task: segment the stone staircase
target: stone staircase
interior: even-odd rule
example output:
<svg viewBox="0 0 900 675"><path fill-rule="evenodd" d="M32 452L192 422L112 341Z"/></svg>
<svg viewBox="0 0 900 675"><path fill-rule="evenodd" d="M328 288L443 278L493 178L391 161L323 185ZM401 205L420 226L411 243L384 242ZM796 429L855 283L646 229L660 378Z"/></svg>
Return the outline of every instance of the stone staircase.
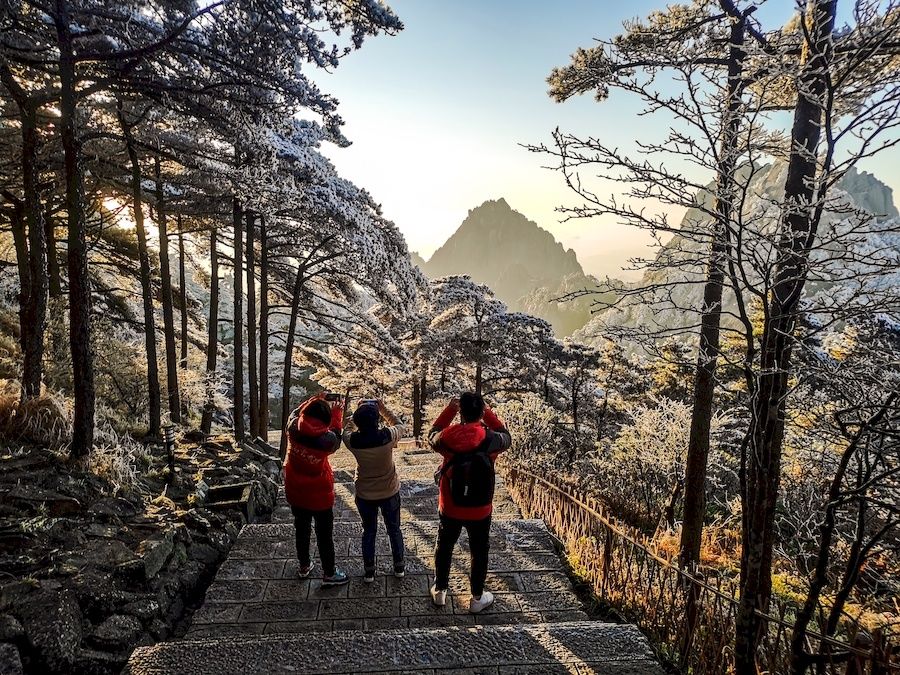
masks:
<svg viewBox="0 0 900 675"><path fill-rule="evenodd" d="M573 589L543 521L523 519L501 483L497 485L487 588L495 593L496 603L480 615L469 614L467 539L463 532L451 577L450 599L444 608L434 608L428 591L433 578L433 551L437 532L436 489L432 478L437 463L434 454L405 441L396 458L402 484L402 518L406 547L407 575L402 579L393 578L389 544L381 526L377 550L379 574L374 584L363 584L360 551L361 526L353 502L353 457L343 448L333 458L337 494L334 535L338 565L353 577L349 585L324 589L318 579L298 580L291 513L282 496L271 524L246 525L210 588L185 638L135 650L124 672L131 674L288 672L293 673L545 673L662 674L645 638L632 626L590 621Z"/></svg>

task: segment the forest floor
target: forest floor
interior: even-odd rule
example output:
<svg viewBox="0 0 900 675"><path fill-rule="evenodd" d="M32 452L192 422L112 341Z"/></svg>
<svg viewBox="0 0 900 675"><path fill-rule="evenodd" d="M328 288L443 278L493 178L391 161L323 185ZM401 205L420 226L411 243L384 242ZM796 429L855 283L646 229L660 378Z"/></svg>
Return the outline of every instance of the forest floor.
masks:
<svg viewBox="0 0 900 675"><path fill-rule="evenodd" d="M176 445L174 473L170 481L164 449L152 445L136 484L125 488L71 463L57 453L30 445L0 456L0 672L81 673L114 673L120 670L134 648L184 633L191 615L245 522L267 520L275 502L281 465L271 447L236 445L231 437L223 436L200 442L183 437ZM216 505L205 502L211 489L245 483L244 499Z"/></svg>

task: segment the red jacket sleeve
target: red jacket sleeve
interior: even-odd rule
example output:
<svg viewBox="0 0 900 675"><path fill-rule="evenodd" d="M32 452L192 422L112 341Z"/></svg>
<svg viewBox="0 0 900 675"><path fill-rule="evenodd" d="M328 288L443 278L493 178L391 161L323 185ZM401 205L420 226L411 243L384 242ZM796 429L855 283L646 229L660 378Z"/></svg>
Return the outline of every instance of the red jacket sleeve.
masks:
<svg viewBox="0 0 900 675"><path fill-rule="evenodd" d="M428 440L432 450L436 451L446 458L451 455L440 447L440 436L442 431L451 424L457 413L457 408L449 404L441 413L434 422L428 434Z"/></svg>
<svg viewBox="0 0 900 675"><path fill-rule="evenodd" d="M457 410L454 406L448 405L441 413L432 425L433 429L442 430L450 424L456 416Z"/></svg>
<svg viewBox="0 0 900 675"><path fill-rule="evenodd" d="M486 407L483 415L483 421L488 428L495 431L505 428L503 423L489 407Z"/></svg>
<svg viewBox="0 0 900 675"><path fill-rule="evenodd" d="M332 416L329 428L340 435L343 425L343 410L342 406L336 406L332 408Z"/></svg>

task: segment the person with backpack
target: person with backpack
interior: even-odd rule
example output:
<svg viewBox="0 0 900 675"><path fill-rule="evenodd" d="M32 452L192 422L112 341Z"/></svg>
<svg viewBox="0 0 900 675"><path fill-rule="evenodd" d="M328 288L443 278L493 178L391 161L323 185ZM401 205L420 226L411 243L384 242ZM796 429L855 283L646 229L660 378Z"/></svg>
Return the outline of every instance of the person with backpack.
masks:
<svg viewBox="0 0 900 675"><path fill-rule="evenodd" d="M364 568L364 583L374 583L376 573L375 558L379 511L386 527L392 551L394 577L402 578L405 574L404 543L400 522L400 484L392 454L404 434L404 428L380 400L361 400L352 417L356 431L345 430L343 439L346 446L354 456L357 462L355 481L355 501L363 524L362 549ZM383 417L388 426L379 426Z"/></svg>
<svg viewBox="0 0 900 675"><path fill-rule="evenodd" d="M286 429L289 442L284 464L285 493L294 517L297 556L300 564L298 575L302 579L309 578L313 565L310 555L311 526L314 522L323 575L322 587L337 586L350 582L347 574L335 566L335 554L333 538L333 508L335 501L334 478L329 458L340 446L343 417L343 411L338 394L320 394L305 401L290 415Z"/></svg>
<svg viewBox="0 0 900 675"><path fill-rule="evenodd" d="M446 604L453 550L463 528L467 529L470 551L470 586L472 595L469 609L471 613L481 612L495 602L493 594L484 589L488 566L489 538L495 482L494 463L498 454L508 449L511 444L511 435L478 393L466 392L458 399L453 399L435 421L429 433L429 442L433 450L441 454L443 461L435 477L439 485L439 526L435 554L436 579L431 591L433 603L440 607ZM451 424L458 412L461 419L460 423Z"/></svg>

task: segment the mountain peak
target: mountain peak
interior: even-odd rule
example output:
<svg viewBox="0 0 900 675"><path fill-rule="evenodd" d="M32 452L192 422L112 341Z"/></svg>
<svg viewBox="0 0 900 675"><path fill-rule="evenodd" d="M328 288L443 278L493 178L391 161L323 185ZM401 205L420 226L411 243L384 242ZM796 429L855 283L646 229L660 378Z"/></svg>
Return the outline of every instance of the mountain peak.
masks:
<svg viewBox="0 0 900 675"><path fill-rule="evenodd" d="M455 274L467 274L477 281L488 285L512 310L521 311L526 301L537 289L544 289L546 297L555 297L552 292L566 279L576 278L582 286L590 284L574 252L562 246L551 234L521 213L514 210L503 197L489 200L470 210L458 229L432 256L422 269L428 277L435 278ZM550 311L550 303L544 301L542 309ZM560 323L547 315L558 328ZM539 317L543 314L532 309Z"/></svg>
<svg viewBox="0 0 900 675"><path fill-rule="evenodd" d="M483 203L476 207L469 209L468 213L470 216L473 212L477 212L482 210L487 211L501 211L514 212L513 210L503 196L497 199L489 199L484 201Z"/></svg>

